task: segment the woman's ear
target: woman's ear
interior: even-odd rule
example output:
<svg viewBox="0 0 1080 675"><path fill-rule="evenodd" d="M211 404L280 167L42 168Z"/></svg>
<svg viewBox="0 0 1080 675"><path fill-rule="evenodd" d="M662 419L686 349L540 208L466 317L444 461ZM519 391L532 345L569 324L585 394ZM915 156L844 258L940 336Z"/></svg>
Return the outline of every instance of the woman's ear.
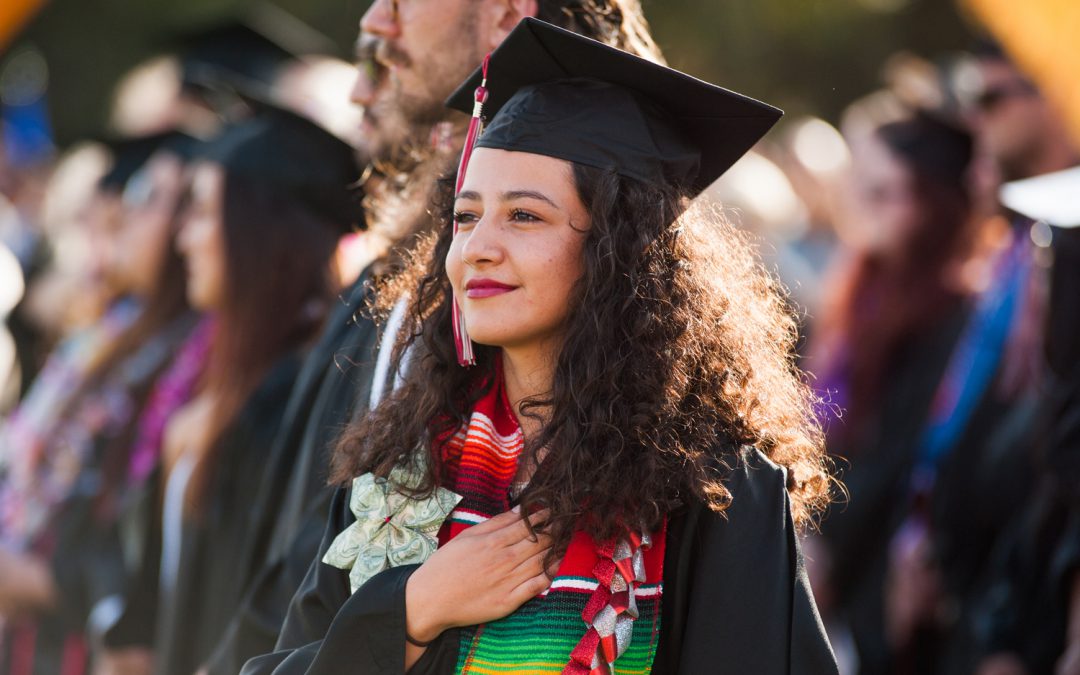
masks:
<svg viewBox="0 0 1080 675"><path fill-rule="evenodd" d="M496 13L492 25L494 29L491 33L492 44L489 45L489 51L493 50L498 47L510 32L526 17L535 17L538 11L538 0L495 0L492 10Z"/></svg>

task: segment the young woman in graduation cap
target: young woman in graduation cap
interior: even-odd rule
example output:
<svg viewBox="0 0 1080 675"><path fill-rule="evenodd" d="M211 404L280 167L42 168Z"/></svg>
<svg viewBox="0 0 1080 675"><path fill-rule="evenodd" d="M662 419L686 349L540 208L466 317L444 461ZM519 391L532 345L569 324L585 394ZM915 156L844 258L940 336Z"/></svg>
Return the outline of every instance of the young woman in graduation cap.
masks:
<svg viewBox="0 0 1080 675"><path fill-rule="evenodd" d="M411 320L399 351L409 350L404 383L346 434L336 456L336 479L343 482L320 555L296 597L277 652L249 662L245 672L308 673L829 673L837 670L802 569L795 531L827 502L830 487L811 399L790 358L796 329L779 293L743 239L721 221L689 206L689 200L724 171L774 124L780 112L763 104L527 18L450 102L455 106L490 119L482 133L474 122L443 231L417 261ZM305 645L303 637L332 617L321 639Z"/></svg>
<svg viewBox="0 0 1080 675"><path fill-rule="evenodd" d="M177 242L187 265L187 295L192 305L208 313L213 321L203 376L191 400L168 418L160 448L162 507L145 539L139 584L124 600L124 612L106 635L109 665L137 663L144 649L153 646L154 672L191 675L208 659L265 554L272 514L256 513L252 506L281 489L287 477L264 472L267 453L298 370L302 350L317 331L337 289L331 264L339 237L361 221L362 213L355 185L361 174L352 148L313 123L283 110L268 107L252 119L228 128L205 148L192 171L190 196Z"/></svg>

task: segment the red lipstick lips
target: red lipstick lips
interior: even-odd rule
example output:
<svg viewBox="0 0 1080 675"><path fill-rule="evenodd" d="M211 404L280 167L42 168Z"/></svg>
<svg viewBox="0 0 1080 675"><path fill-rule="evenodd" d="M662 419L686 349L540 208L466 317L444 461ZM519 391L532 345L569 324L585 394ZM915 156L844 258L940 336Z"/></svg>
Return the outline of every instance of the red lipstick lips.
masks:
<svg viewBox="0 0 1080 675"><path fill-rule="evenodd" d="M471 279L465 284L466 296L471 299L478 299L491 297L499 295L515 290L516 286L512 286L490 279L481 278L479 279Z"/></svg>

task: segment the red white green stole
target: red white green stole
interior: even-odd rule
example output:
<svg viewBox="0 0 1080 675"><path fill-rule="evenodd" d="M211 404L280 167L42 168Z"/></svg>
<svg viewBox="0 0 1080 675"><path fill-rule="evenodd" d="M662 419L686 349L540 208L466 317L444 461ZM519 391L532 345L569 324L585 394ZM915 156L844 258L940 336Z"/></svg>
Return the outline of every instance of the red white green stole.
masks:
<svg viewBox="0 0 1080 675"><path fill-rule="evenodd" d="M570 675L650 673L659 635L666 525L658 532L644 535L631 533L617 541L599 544L580 531L573 538L549 590L526 603L509 617L463 630L457 672L462 674L563 673ZM463 497L444 524L439 536L441 545L469 527L510 509L510 491L524 443L521 431L504 395L501 372L496 373L497 384L475 407L468 425L446 440L441 449L450 478L445 487Z"/></svg>

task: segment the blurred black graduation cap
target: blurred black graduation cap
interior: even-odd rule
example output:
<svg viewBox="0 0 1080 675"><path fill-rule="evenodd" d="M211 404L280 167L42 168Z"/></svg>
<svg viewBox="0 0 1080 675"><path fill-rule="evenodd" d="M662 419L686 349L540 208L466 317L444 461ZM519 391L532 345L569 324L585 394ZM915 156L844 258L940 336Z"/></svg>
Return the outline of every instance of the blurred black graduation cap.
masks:
<svg viewBox="0 0 1080 675"><path fill-rule="evenodd" d="M139 137L118 137L102 139L101 142L108 148L112 155L112 163L109 170L99 179L98 186L100 190L121 192L128 182L146 163L154 155L160 151L168 151L182 159L189 159L197 152L199 140L177 129L163 132Z"/></svg>
<svg viewBox="0 0 1080 675"><path fill-rule="evenodd" d="M199 157L223 166L228 173L271 185L288 193L309 209L346 231L366 225L359 183L362 171L354 148L313 121L279 107L264 102L259 104L254 117L226 126L219 136L204 145Z"/></svg>
<svg viewBox="0 0 1080 675"><path fill-rule="evenodd" d="M667 181L682 185L697 195L744 155L783 115L779 109L533 18L525 18L491 55L487 80L488 95L482 111L489 122L476 146L529 152L612 170L621 175L652 182ZM483 80L480 68L448 99L447 106L470 114L474 109L474 92Z"/></svg>
<svg viewBox="0 0 1080 675"><path fill-rule="evenodd" d="M233 93L267 99L267 94L283 67L303 56L334 53L338 50L330 39L276 6L264 3L251 8L242 15L225 22L177 36L172 43L180 61L182 85L188 90L203 93Z"/></svg>

